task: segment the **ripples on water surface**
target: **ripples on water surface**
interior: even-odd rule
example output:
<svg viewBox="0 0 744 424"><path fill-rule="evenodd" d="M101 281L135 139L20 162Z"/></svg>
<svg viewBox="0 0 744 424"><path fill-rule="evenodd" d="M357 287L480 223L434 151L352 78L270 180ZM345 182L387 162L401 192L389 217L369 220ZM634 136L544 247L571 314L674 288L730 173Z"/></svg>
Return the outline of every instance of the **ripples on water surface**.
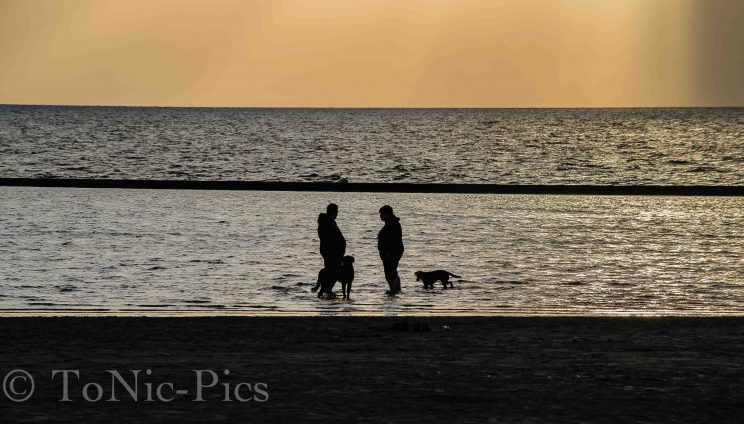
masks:
<svg viewBox="0 0 744 424"><path fill-rule="evenodd" d="M744 183L744 109L537 109L533 110L473 109L436 110L426 109L247 109L56 107L0 106L0 177L128 178L314 181L347 179L352 182L422 182L549 184L699 184L738 185Z"/></svg>
<svg viewBox="0 0 744 424"><path fill-rule="evenodd" d="M252 192L26 188L0 187L0 310L211 311L239 311L251 313L486 313L587 313L692 314L744 312L744 198L691 197L559 196ZM357 257L353 301L320 301L310 292L321 264L316 233L316 215L332 200L341 206L338 222L348 240L348 253ZM401 264L404 294L392 300L382 294L386 287L375 245L376 232L382 226L376 212L382 203L392 203L403 224L406 252ZM413 271L443 268L465 277L451 290L424 291L414 280Z"/></svg>

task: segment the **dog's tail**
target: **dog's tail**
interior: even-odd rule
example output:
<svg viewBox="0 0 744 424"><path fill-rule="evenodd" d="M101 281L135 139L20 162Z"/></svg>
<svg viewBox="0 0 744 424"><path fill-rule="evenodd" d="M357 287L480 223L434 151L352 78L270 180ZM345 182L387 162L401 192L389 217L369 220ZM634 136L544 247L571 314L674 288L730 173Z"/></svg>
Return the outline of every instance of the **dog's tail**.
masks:
<svg viewBox="0 0 744 424"><path fill-rule="evenodd" d="M449 272L448 273L449 275L455 278L462 278L462 277Z"/></svg>

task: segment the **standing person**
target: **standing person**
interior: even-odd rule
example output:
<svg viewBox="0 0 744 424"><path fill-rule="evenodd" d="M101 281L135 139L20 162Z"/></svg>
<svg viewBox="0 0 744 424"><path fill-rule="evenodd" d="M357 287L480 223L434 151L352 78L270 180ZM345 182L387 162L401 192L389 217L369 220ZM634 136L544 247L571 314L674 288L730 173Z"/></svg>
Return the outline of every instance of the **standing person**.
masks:
<svg viewBox="0 0 744 424"><path fill-rule="evenodd" d="M320 213L318 217L318 234L320 241L320 252L324 262L325 274L325 281L322 281L320 290L318 294L319 297L326 293L330 293L333 286L338 278L341 269L342 259L345 254L346 246L346 241L341 231L338 227L335 221L338 215L338 206L332 202L326 209L326 213Z"/></svg>
<svg viewBox="0 0 744 424"><path fill-rule="evenodd" d="M392 206L386 205L379 210L381 220L385 222L383 227L378 234L378 250L384 266L385 277L390 289L385 293L391 295L398 294L401 290L400 278L397 271L398 264L404 252L404 247L402 239L402 229L398 217L393 214Z"/></svg>

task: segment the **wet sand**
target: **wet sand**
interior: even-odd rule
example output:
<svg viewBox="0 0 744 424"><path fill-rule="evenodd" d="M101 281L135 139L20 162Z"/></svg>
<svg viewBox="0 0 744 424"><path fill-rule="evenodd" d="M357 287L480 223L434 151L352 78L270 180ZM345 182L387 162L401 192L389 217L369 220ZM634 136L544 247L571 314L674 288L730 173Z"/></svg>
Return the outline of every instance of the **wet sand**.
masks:
<svg viewBox="0 0 744 424"><path fill-rule="evenodd" d="M160 422L448 422L649 422L738 421L744 411L744 318L418 317L249 318L245 317L200 318L1 318L0 329L4 341L0 346L1 378L15 369L27 369L36 384L28 402L12 403L0 392L1 422L104 422L113 423ZM119 402L88 402L82 397L82 386L90 381L104 386L103 400L110 398L111 376L105 370L118 370L133 383L129 370L152 370L152 375L139 374L137 403L119 386L115 386ZM219 384L203 391L204 402L195 402L196 369L218 371ZM146 384L171 383L189 393L173 394L165 386L163 396L175 400L147 402ZM70 375L70 402L60 402L63 392L61 375L51 379L52 370L80 370L80 381ZM224 402L224 382L231 394L240 382L251 383L237 392L249 402ZM266 383L267 400L256 388L256 383ZM13 389L23 393L25 380L19 379ZM209 383L210 375L203 373L203 383Z"/></svg>

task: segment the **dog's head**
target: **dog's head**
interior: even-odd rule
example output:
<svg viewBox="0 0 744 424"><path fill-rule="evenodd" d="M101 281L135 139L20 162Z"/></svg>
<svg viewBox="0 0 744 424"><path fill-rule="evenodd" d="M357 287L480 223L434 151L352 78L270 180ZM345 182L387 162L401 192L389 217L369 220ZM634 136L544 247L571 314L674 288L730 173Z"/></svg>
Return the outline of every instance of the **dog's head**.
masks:
<svg viewBox="0 0 744 424"><path fill-rule="evenodd" d="M353 256L347 255L348 256L344 256L341 263L346 265L348 264L352 264L355 262L355 258Z"/></svg>
<svg viewBox="0 0 744 424"><path fill-rule="evenodd" d="M417 271L413 274L416 276L416 281L420 281L421 277L422 271Z"/></svg>

